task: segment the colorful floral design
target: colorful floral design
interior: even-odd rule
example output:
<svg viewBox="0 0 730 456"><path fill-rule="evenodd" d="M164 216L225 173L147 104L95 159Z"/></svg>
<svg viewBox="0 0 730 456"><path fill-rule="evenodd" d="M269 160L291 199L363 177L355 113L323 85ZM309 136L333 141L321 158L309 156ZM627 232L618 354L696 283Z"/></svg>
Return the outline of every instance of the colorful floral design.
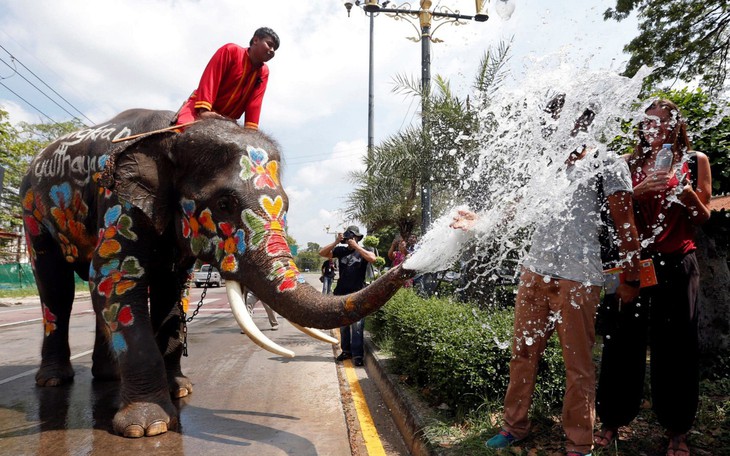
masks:
<svg viewBox="0 0 730 456"><path fill-rule="evenodd" d="M107 155L103 155L98 158L98 164L97 169L100 170L92 175L92 181L98 184L99 179L100 179L109 157ZM99 195L103 195L106 200L112 195L112 191L107 188L100 186L98 186Z"/></svg>
<svg viewBox="0 0 730 456"><path fill-rule="evenodd" d="M47 337L54 332L57 327L55 321L56 323L57 318L48 308L44 303L41 303L42 307L43 317L43 321L45 336Z"/></svg>
<svg viewBox="0 0 730 456"><path fill-rule="evenodd" d="M201 233L201 228L214 235L216 231L215 224L212 219L212 214L210 209L203 210L197 218L195 214L196 205L194 200L182 199L181 206L183 211L182 224L182 235L186 238L191 238L191 248L193 253L197 255L208 250L211 246L211 239Z"/></svg>
<svg viewBox="0 0 730 456"><path fill-rule="evenodd" d="M110 258L121 251L121 243L115 238L119 235L132 241L136 241L138 239L136 234L132 231L133 220L126 214L122 214L122 206L116 205L107 210L104 216L104 228L100 229L97 247L97 251L102 258Z"/></svg>
<svg viewBox="0 0 730 456"><path fill-rule="evenodd" d="M262 189L266 187L272 189L276 189L279 185L278 166L278 162L274 160L269 161L268 153L263 149L258 148L248 145L246 148L248 155L241 156L240 164L242 169L239 175L242 180L247 181L253 177L253 184L256 189Z"/></svg>
<svg viewBox="0 0 730 456"><path fill-rule="evenodd" d="M277 287L278 292L282 292L296 288L298 283L304 283L304 279L302 278L298 269L293 260L289 259L286 263L282 261L275 261L273 264L273 268L268 277L271 281L279 280L281 281Z"/></svg>
<svg viewBox="0 0 730 456"><path fill-rule="evenodd" d="M189 309L189 298L186 294L181 300L182 308L184 313L187 313Z"/></svg>
<svg viewBox="0 0 730 456"><path fill-rule="evenodd" d="M136 286L135 279L140 277L144 274L144 270L136 257L126 256L120 266L119 260L113 260L108 262L101 267L100 274L101 280L97 280L96 290L99 295L109 298L113 295L120 296Z"/></svg>
<svg viewBox="0 0 730 456"><path fill-rule="evenodd" d="M40 235L42 228L43 215L45 208L40 197L31 190L28 190L22 200L23 214L23 218L25 229L25 240L28 250L31 264L34 268L36 257L36 253L30 238Z"/></svg>
<svg viewBox="0 0 730 456"><path fill-rule="evenodd" d="M221 222L218 226L224 238L217 243L216 257L221 263L221 270L227 272L234 272L238 270L238 262L235 254L241 255L246 251L245 240L245 232L241 229L235 230L235 226L227 222Z"/></svg>
<svg viewBox="0 0 730 456"><path fill-rule="evenodd" d="M78 249L76 245L70 241L67 237L60 233L58 235L61 250L65 257L67 261L71 262L78 257Z"/></svg>
<svg viewBox="0 0 730 456"><path fill-rule="evenodd" d="M70 183L67 182L51 187L49 195L54 205L50 212L54 219L58 227L59 232L65 234L61 240L64 245L63 249L67 261L73 262L78 258L79 250L86 251L91 255L91 249L83 247L89 247L94 244L87 234L84 224L76 220L84 220L88 214L88 207L83 200L81 192L77 189L72 192ZM82 244L82 249L77 248L77 244Z"/></svg>
<svg viewBox="0 0 730 456"><path fill-rule="evenodd" d="M259 217L252 209L247 209L243 212L242 217L245 224L251 231L251 235L249 241L249 246L253 248L257 248L261 245L263 240L266 239L265 250L271 256L276 256L290 253L289 247L285 237L286 218L283 208L283 198L279 195L273 200L268 196L262 196L260 200L260 204L266 215L266 219Z"/></svg>
<svg viewBox="0 0 730 456"><path fill-rule="evenodd" d="M127 346L126 341L120 331L124 327L132 325L134 321L132 310L130 305L122 305L119 303L113 303L102 311L103 317L111 333L111 343L116 354L127 350Z"/></svg>
<svg viewBox="0 0 730 456"><path fill-rule="evenodd" d="M22 205L24 210L24 223L28 235L33 236L39 236L41 229L41 223L43 219L43 207L42 202L39 197L38 199L32 190L28 190L24 196L22 201Z"/></svg>

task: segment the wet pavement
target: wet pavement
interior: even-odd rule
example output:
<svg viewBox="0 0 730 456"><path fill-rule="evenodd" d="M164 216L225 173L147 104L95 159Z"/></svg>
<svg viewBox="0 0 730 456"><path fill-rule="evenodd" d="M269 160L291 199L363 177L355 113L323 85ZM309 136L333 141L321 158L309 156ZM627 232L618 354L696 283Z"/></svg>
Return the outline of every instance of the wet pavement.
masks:
<svg viewBox="0 0 730 456"><path fill-rule="evenodd" d="M345 416L337 370L331 346L304 335L282 318L279 331L271 331L263 309L256 308L254 319L262 332L280 345L296 352L296 358L286 359L260 349L241 334L228 308L223 288L209 290L203 310L189 326L190 357L183 358L183 371L194 383L194 394L174 402L180 413L180 427L159 436L128 440L112 433L111 421L118 406L117 382L96 382L91 378L91 349L93 345L93 316L82 297L77 303L71 325L71 353L76 376L72 385L54 388L37 388L34 383L34 375L39 363L42 328L38 321L7 325L11 320L40 318L40 311L37 306L26 315L25 305L38 305L29 303L0 307L0 343L3 347L0 359L0 455L106 455L121 453L171 455L195 454L218 455L244 454L269 455L351 455L350 437L358 432L354 423ZM386 454L407 454L393 432L393 423L385 423L391 436L386 437ZM365 369L357 369L358 374L373 397L378 394L368 384ZM370 408L382 414L383 405L375 397Z"/></svg>

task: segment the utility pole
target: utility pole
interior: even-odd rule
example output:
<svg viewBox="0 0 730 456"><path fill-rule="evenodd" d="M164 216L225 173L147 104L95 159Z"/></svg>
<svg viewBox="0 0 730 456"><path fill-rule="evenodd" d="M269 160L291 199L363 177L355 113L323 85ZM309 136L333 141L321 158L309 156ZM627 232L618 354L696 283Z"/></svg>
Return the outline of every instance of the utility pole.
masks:
<svg viewBox="0 0 730 456"><path fill-rule="evenodd" d="M361 8L370 15L370 60L369 75L370 79L368 155L372 159L372 153L373 89L373 16L378 13L383 13L397 20L403 19L411 23L418 34L416 38L409 37L412 41L421 42L422 107L422 126L424 134L428 134L428 125L427 98L430 90L431 42L441 42L431 36L440 26L447 23L459 25L464 24L466 20L473 20L479 22L485 22L489 17L486 11L489 0L475 0L476 6L476 12L474 16L460 14L458 10L452 10L444 6L439 6L432 9L432 0L421 0L419 9L411 9L410 3L404 3L400 6L388 8L392 1L383 1L381 6L378 0L366 0ZM432 223L431 190L430 173L425 172L422 178L421 198L422 214L422 235L426 233ZM347 0L344 5L349 13L353 5L360 6L362 2L358 0L353 1ZM436 27L432 29L433 21L442 21ZM424 162L430 163L429 157L424 157Z"/></svg>

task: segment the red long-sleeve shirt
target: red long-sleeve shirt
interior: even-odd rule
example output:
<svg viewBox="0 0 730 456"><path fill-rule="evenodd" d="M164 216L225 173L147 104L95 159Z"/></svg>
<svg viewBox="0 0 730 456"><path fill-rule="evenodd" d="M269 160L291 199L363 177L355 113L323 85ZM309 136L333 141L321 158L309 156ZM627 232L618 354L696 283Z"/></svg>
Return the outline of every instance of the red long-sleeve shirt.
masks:
<svg viewBox="0 0 730 456"><path fill-rule="evenodd" d="M210 110L233 119L238 119L245 113L245 127L257 129L259 121L263 97L266 89L269 73L268 67L265 63L257 67L253 65L248 55L248 48L244 48L233 43L229 43L221 47L213 56L203 72L199 85L179 111L177 121L178 125L193 121L196 117L196 109Z"/></svg>

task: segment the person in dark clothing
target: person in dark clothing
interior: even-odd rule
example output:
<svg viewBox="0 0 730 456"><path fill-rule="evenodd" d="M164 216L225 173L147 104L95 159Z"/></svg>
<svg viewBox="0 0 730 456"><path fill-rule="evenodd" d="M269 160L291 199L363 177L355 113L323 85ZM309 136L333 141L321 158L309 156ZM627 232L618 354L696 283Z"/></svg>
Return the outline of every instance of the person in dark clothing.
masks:
<svg viewBox="0 0 730 456"><path fill-rule="evenodd" d="M332 294L331 288L335 274L335 263L333 259L326 259L321 267L321 271L322 275L321 278L323 285L322 294Z"/></svg>
<svg viewBox="0 0 730 456"><path fill-rule="evenodd" d="M656 286L644 288L635 303L624 303L617 313L617 326L604 340L597 394L597 411L603 426L595 436L596 447L608 447L617 438L619 428L630 423L638 414L643 395L647 342L651 352L650 367L652 407L669 438L667 456L690 456L686 440L695 418L698 406L699 386L697 301L699 289L699 269L695 253L695 228L710 219L709 203L712 189L710 163L705 153L693 151L686 131L687 125L678 107L668 100L656 100L645 111L646 116L639 127L639 141L633 153L626 156L632 178L635 219L643 249L641 258L653 258L658 282ZM672 158L668 169L658 166L657 156L664 145L671 146ZM691 172L690 159L696 163L696 169Z"/></svg>
<svg viewBox="0 0 730 456"><path fill-rule="evenodd" d="M338 233L335 241L321 249L319 255L328 258L338 258L339 279L333 293L335 295L345 295L361 290L365 285L365 278L368 264L376 261L376 254L358 243L363 239L357 226L351 225L342 233ZM355 366L363 366L363 334L364 320L360 320L352 325L340 328L342 353L336 359L340 361L352 358Z"/></svg>

